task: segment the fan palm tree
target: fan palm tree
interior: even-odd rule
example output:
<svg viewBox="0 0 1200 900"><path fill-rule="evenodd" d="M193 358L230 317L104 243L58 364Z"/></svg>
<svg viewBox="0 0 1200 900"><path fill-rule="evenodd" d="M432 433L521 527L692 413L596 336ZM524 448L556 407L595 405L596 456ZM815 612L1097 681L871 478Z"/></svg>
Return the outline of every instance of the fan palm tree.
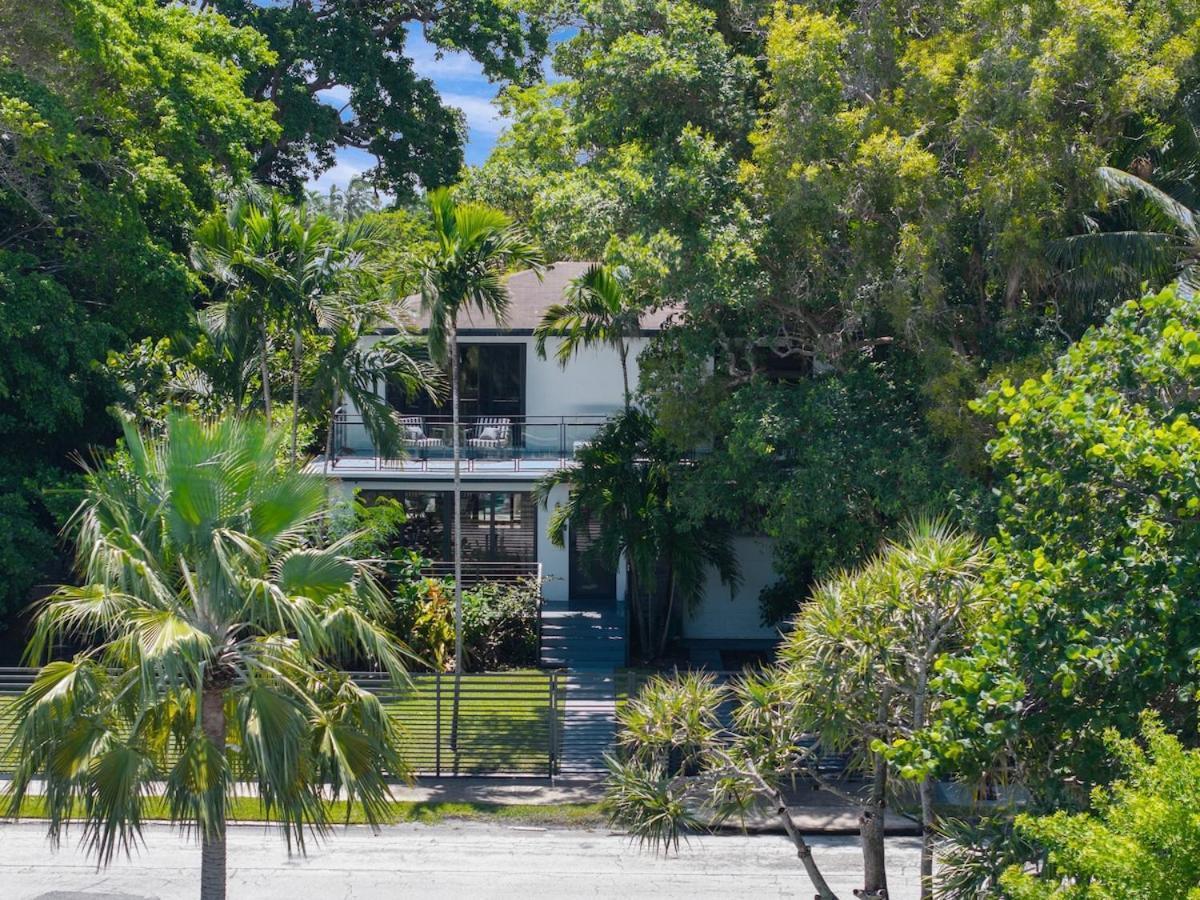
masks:
<svg viewBox="0 0 1200 900"><path fill-rule="evenodd" d="M82 587L60 587L40 608L27 658L45 666L16 705L15 757L18 761L8 795L13 815L35 779L42 781L52 841L73 823L81 824L85 843L103 865L138 841L146 797L160 791L169 818L196 830L201 841L201 900L225 897L226 817L239 783L258 798L265 818L277 822L288 843L304 850L306 832L325 833L331 824L327 802L341 797L360 806L372 825L384 820L389 796L386 774L405 775L395 727L377 699L333 666L350 659L376 665L402 680L406 650L381 624L386 601L369 568L345 554L348 538L326 548L313 543L317 521L327 513L325 480L276 465L280 440L260 422L227 418L208 425L176 414L161 438L150 440L126 424L127 454L103 461L89 473L85 498L71 520ZM69 661L47 661L64 639L90 647Z"/></svg>
<svg viewBox="0 0 1200 900"><path fill-rule="evenodd" d="M481 203L457 203L448 189L442 188L428 193L433 233L432 246L417 260L422 311L428 316L428 343L432 359L443 367L449 362L452 424L453 493L453 525L452 532L455 591L455 697L451 747L456 747L458 698L462 665L461 519L461 473L460 469L458 316L464 312L474 312L503 324L510 300L504 278L513 270L531 268L540 273L544 261L540 250L503 212Z"/></svg>
<svg viewBox="0 0 1200 900"><path fill-rule="evenodd" d="M559 336L563 338L556 351L556 358L563 368L583 348L607 344L617 349L621 365L624 390L624 405L626 412L632 407L628 371L629 342L641 334L640 316L651 304L651 295L635 288L628 267L610 268L596 263L570 283L565 292L565 303L548 307L534 333L536 351L541 358L546 358L546 342L550 336Z"/></svg>
<svg viewBox="0 0 1200 900"><path fill-rule="evenodd" d="M360 413L366 430L379 456L398 458L402 445L398 421L392 407L378 391L380 380L390 376L399 382L411 399L423 392L436 401L441 397L442 381L441 372L414 353L413 338L405 334L407 323L393 305L376 302L363 302L349 307L345 319L328 332L329 343L320 356L314 380L314 391L318 408L328 409L330 417L326 436L325 465L333 458L333 440L338 408L347 399ZM363 340L387 328L396 329L397 335L382 337L370 344Z"/></svg>

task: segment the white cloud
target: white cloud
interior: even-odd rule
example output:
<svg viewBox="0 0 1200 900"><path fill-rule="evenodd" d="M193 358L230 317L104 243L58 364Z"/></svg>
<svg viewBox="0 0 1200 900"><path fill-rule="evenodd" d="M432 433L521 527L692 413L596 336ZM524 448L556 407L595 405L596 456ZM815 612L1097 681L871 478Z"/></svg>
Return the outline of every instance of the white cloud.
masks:
<svg viewBox="0 0 1200 900"><path fill-rule="evenodd" d="M316 95L321 101L335 107L340 108L350 101L350 87L342 85L335 85L334 87L318 91Z"/></svg>
<svg viewBox="0 0 1200 900"><path fill-rule="evenodd" d="M309 190L316 190L324 193L328 191L331 186L336 184L339 188L345 188L353 178L361 175L371 167L371 163L364 163L351 159L346 151L339 151L336 155L336 162L332 167L324 172L317 178L308 182L306 186Z"/></svg>
<svg viewBox="0 0 1200 900"><path fill-rule="evenodd" d="M499 134L509 122L503 117L490 98L461 93L441 91L442 100L447 105L461 109L465 115L468 128L475 132L493 137Z"/></svg>

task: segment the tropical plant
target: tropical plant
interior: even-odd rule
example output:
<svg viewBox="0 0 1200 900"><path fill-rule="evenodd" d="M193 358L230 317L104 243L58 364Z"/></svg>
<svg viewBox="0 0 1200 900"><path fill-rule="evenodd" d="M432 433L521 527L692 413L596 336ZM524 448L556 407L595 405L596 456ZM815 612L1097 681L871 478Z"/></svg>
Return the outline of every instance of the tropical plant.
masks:
<svg viewBox="0 0 1200 900"><path fill-rule="evenodd" d="M777 666L721 686L689 678L654 682L621 716L621 746L630 752L612 763L611 797L619 802L620 818L660 843L693 825L684 813L700 804L722 819L757 803L778 810L780 785L798 777L858 807L864 866L863 898L887 896L883 818L897 792L893 774L917 780L924 837L921 871L923 898L933 894L932 848L938 831L930 773L915 765L894 763L889 748L904 745L925 724L932 701L930 689L936 659L959 644L979 610L980 600L974 588L986 557L978 540L936 519L917 519L860 568L828 580L800 609L781 649ZM830 752L847 755L849 767L864 775L862 786L830 776L819 761ZM731 724L722 723L716 712L725 702L732 705ZM642 796L629 788L641 785Z"/></svg>
<svg viewBox="0 0 1200 900"><path fill-rule="evenodd" d="M234 191L222 210L210 216L197 228L190 258L195 269L212 280L219 291L217 300L202 312L208 329L232 345L243 345L250 334L256 342L263 410L269 428L273 423L270 362L271 348L270 325L279 314L278 298L273 289L275 271L274 260L287 211L286 204L280 196L249 184Z"/></svg>
<svg viewBox="0 0 1200 900"><path fill-rule="evenodd" d="M1200 751L1185 748L1150 714L1142 721L1142 741L1121 738L1112 730L1106 738L1123 774L1119 781L1093 792L1090 812L1073 815L1063 811L1044 816L1018 815L1015 825L1016 835L1039 849L1033 863L1010 867L1000 879L999 895L1012 900L1116 900L1155 900L1168 897L1192 900L1200 895L1200 818L1195 813L1200 800Z"/></svg>
<svg viewBox="0 0 1200 900"><path fill-rule="evenodd" d="M456 669L452 745L456 747L458 702L462 664L461 517L461 463L459 413L459 373L458 318L463 312L474 312L502 323L510 302L504 276L516 269L531 268L539 272L544 261L541 252L503 212L479 203L457 203L449 189L439 189L429 192L428 201L433 228L433 244L418 260L421 306L429 320L428 341L432 359L443 366L449 364L452 414L453 502L453 526L452 533L455 592Z"/></svg>
<svg viewBox="0 0 1200 900"><path fill-rule="evenodd" d="M335 453L334 434L341 404L349 402L358 411L378 456L398 459L402 449L399 423L393 408L377 391L382 378L388 378L412 397L423 392L436 400L444 384L440 372L414 352L414 339L407 334L407 320L393 304L376 301L348 303L336 322L325 329L312 387L316 408L327 410L329 417L324 460L327 468ZM379 335L388 328L396 329L396 334Z"/></svg>
<svg viewBox="0 0 1200 900"><path fill-rule="evenodd" d="M568 499L551 512L548 529L551 542L565 547L569 527L584 528L590 522L596 525L597 540L589 551L595 558L612 565L623 559L627 573L627 593L639 652L648 659L664 650L679 599L691 604L701 600L709 572L713 570L732 588L741 580L729 529L717 520L683 517L677 506L673 487L687 476L682 451L668 442L647 413L635 408L619 414L605 424L578 456L578 464L548 474L534 486L534 498L547 507L552 490L562 484L569 488ZM655 577L659 562L666 564L668 581L665 607L656 604Z"/></svg>
<svg viewBox="0 0 1200 900"><path fill-rule="evenodd" d="M604 804L613 823L628 829L636 839L662 852L677 847L683 834L741 816L757 807L776 815L792 843L819 900L837 900L791 814L783 792L784 785L812 767L816 759L810 736L799 732L786 704L761 704L762 697L775 695L767 683L748 676L740 683L721 685L708 673L687 673L670 678L654 675L637 695L618 708L618 752L606 758L609 770ZM739 708L732 730L723 724L718 710L731 702ZM763 731L763 709L770 709L770 727ZM741 728L753 724L754 734ZM740 710L751 710L749 719Z"/></svg>
<svg viewBox="0 0 1200 900"><path fill-rule="evenodd" d="M360 176L354 176L344 189L332 183L326 193L314 190L307 191L307 205L317 212L343 223L354 221L371 212L380 211L381 205L379 193L368 181Z"/></svg>
<svg viewBox="0 0 1200 900"><path fill-rule="evenodd" d="M581 349L606 344L616 348L622 369L624 406L627 412L632 406L628 372L629 341L641 335L640 316L646 312L652 299L649 293L635 286L629 269L625 266L612 268L593 263L583 274L572 280L565 291L565 303L553 305L546 309L539 324L534 330L535 348L541 358L546 358L546 342L552 335L562 338L554 355L563 368Z"/></svg>
<svg viewBox="0 0 1200 900"><path fill-rule="evenodd" d="M7 798L14 815L36 780L42 782L51 839L57 842L69 824L81 823L85 843L103 865L137 842L146 799L161 790L170 819L196 829L202 846L201 897L211 900L225 896L226 818L234 795L248 788L259 800L264 818L277 822L287 841L303 851L308 831L323 835L331 824L327 801L343 796L376 825L387 815L388 777L406 775L395 726L375 696L355 685L337 666L354 660L381 667L395 680L403 680L406 650L380 623L387 604L369 568L343 554L348 538L326 548L313 543L317 522L327 513L325 481L276 463L282 440L260 423L229 417L208 425L179 415L169 420L164 437L149 440L127 425L125 452L107 458L89 472L86 494L71 521L81 585L60 587L39 609L27 659L44 667L15 707L16 728L12 743L18 761ZM88 647L68 661L52 659L64 640Z"/></svg>
<svg viewBox="0 0 1200 900"><path fill-rule="evenodd" d="M1092 219L1088 219L1089 231L1063 239L1051 248L1069 269L1073 282L1086 286L1116 280L1132 291L1141 283L1148 280L1159 286L1175 279L1190 296L1200 285L1200 213L1188 203L1194 203L1197 159L1192 159L1186 179L1169 184L1171 190L1164 189L1133 172L1109 166L1100 167L1096 174L1107 195L1125 203L1128 229L1103 229ZM1197 126L1189 121L1186 131L1191 137L1191 151L1200 159L1200 138L1193 131Z"/></svg>
<svg viewBox="0 0 1200 900"><path fill-rule="evenodd" d="M1193 734L1197 715L1195 650L1200 644L1200 611L1191 599L1200 580L1200 431L1195 420L1200 370L1200 308L1170 288L1124 304L1040 376L1018 385L1004 382L977 406L999 428L991 449L998 476L999 526L985 582L989 612L972 644L940 662L938 680L943 702L937 704L925 745L960 769L989 767L995 759L1015 760L1017 776L1043 803L1083 803L1088 786L1111 778L1110 756L1103 738L1110 727L1132 736L1145 709L1156 711L1169 731Z"/></svg>

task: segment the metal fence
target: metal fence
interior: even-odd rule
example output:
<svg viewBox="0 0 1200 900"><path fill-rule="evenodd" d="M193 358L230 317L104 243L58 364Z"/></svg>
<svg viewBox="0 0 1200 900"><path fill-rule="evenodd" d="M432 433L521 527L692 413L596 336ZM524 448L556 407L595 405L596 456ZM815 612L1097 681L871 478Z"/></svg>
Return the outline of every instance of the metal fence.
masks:
<svg viewBox="0 0 1200 900"><path fill-rule="evenodd" d="M465 471L494 468L499 464L517 471L527 468L548 470L562 466L575 459L589 444L608 419L604 416L513 416L461 417L459 424L459 441L461 465ZM333 457L329 462L330 469L340 472L362 470L445 470L452 466L453 427L450 417L397 415L406 427L401 459L378 456L361 415L340 409L333 420Z"/></svg>
<svg viewBox="0 0 1200 900"><path fill-rule="evenodd" d="M615 736L615 714L619 706L642 689L650 674L631 670L613 672L524 671L466 674L461 677L456 722L453 674L413 674L408 685L396 686L381 673L351 672L356 682L377 695L401 730L401 751L413 773L420 776L584 777L604 773L604 755L612 750ZM14 763L9 746L14 727L11 704L36 678L35 668L0 668L0 773L11 771ZM845 753L822 755L818 768L828 774L841 774L848 763ZM736 673L714 672L718 680L726 680Z"/></svg>
<svg viewBox="0 0 1200 900"><path fill-rule="evenodd" d="M352 673L356 682L377 694L402 733L402 753L415 774L428 776L485 775L553 777L563 773L561 753L565 720L564 709L568 693L576 688L580 677L557 672L505 672L462 675L456 720L453 674L412 674L409 685L395 686L383 675L372 673ZM37 670L26 668L0 668L0 772L11 771L13 760L6 752L14 730L13 702L34 680Z"/></svg>

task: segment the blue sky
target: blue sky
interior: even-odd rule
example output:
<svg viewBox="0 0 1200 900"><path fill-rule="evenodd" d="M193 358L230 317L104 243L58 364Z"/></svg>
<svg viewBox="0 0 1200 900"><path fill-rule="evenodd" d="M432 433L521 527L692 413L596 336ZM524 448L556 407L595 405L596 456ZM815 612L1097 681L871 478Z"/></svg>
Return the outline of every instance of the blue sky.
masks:
<svg viewBox="0 0 1200 900"><path fill-rule="evenodd" d="M408 30L407 52L413 60L417 73L432 80L446 103L464 111L468 128L468 139L465 150L467 164L478 164L485 161L505 123L492 103L500 87L488 81L478 63L465 53L444 53L440 59L436 58L436 48L426 42L418 25L412 24ZM351 179L374 165L374 157L357 149L343 149L338 152L335 166L310 183L309 187L324 191L333 183L344 187ZM348 90L341 88L334 88L319 94L324 101L341 108L348 100Z"/></svg>

